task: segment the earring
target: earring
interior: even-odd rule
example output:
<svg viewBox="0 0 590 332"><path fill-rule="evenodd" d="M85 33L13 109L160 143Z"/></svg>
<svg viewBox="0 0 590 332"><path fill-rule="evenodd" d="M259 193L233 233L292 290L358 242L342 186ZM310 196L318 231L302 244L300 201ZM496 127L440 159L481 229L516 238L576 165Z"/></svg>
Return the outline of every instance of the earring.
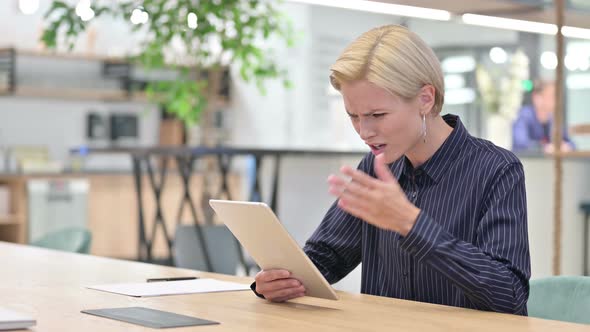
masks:
<svg viewBox="0 0 590 332"><path fill-rule="evenodd" d="M426 143L426 134L427 136L426 125L425 114L423 114L422 121L422 135L424 143Z"/></svg>

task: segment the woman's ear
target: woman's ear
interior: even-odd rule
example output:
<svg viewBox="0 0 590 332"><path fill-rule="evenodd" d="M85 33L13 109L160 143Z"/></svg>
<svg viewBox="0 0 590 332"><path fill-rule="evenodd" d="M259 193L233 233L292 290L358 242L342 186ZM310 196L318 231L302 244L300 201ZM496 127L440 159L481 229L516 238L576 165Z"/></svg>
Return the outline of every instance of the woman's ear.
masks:
<svg viewBox="0 0 590 332"><path fill-rule="evenodd" d="M434 106L435 100L435 95L436 91L434 86L428 84L423 86L420 90L418 98L420 107L420 113L425 115L430 113Z"/></svg>

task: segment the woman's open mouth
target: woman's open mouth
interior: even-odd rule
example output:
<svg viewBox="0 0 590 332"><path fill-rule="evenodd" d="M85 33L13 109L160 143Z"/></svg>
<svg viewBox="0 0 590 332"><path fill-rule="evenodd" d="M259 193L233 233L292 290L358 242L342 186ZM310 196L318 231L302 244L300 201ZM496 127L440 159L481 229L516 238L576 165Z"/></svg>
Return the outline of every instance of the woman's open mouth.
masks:
<svg viewBox="0 0 590 332"><path fill-rule="evenodd" d="M373 154L377 155L383 152L386 146L386 144L369 144L370 147Z"/></svg>

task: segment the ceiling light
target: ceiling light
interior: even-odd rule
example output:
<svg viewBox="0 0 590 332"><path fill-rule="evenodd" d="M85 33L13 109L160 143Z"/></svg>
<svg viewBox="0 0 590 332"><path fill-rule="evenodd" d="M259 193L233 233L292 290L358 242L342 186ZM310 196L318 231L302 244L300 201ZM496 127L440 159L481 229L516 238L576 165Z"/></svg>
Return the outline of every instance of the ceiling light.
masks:
<svg viewBox="0 0 590 332"><path fill-rule="evenodd" d="M500 17L488 16L473 14L466 14L462 15L462 21L466 24L490 27L504 29L528 32L552 35L556 35L558 31L557 25L553 24L529 21L512 19ZM562 33L565 37L585 39L590 39L590 29L579 28L568 26L563 26Z"/></svg>
<svg viewBox="0 0 590 332"><path fill-rule="evenodd" d="M555 35L557 32L557 27L553 24L543 23L528 21L481 15L473 14L464 14L462 17L463 22L467 24L474 25L521 31L544 34Z"/></svg>
<svg viewBox="0 0 590 332"><path fill-rule="evenodd" d="M149 14L147 12L140 8L135 8L132 12L130 19L131 23L135 25L139 24L143 24L147 23L149 18Z"/></svg>
<svg viewBox="0 0 590 332"><path fill-rule="evenodd" d="M190 12L187 16L187 24L190 29L196 29L198 25L198 18L196 14L192 12Z"/></svg>
<svg viewBox="0 0 590 332"><path fill-rule="evenodd" d="M587 71L590 67L590 59L586 56L584 57L580 57L578 60L578 69L580 69L582 71Z"/></svg>
<svg viewBox="0 0 590 332"><path fill-rule="evenodd" d="M490 50L489 55L491 61L497 64L502 64L506 62L508 58L508 56L506 52L503 48L499 47L494 47Z"/></svg>
<svg viewBox="0 0 590 332"><path fill-rule="evenodd" d="M545 69L552 70L556 69L558 63L556 54L554 52L546 51L541 54L540 60L541 64Z"/></svg>
<svg viewBox="0 0 590 332"><path fill-rule="evenodd" d="M382 14L387 14L401 16L414 17L426 19L446 21L450 20L451 16L450 12L442 10L427 8L394 4L372 1L350 0L289 0L292 2L333 7L363 11Z"/></svg>
<svg viewBox="0 0 590 332"><path fill-rule="evenodd" d="M92 19L95 15L94 11L92 10L90 0L80 0L76 6L75 11L82 21L88 21Z"/></svg>
<svg viewBox="0 0 590 332"><path fill-rule="evenodd" d="M470 72L474 70L476 66L476 62L473 56L465 55L467 56L454 56L445 58L441 63L441 67L445 73L459 73Z"/></svg>
<svg viewBox="0 0 590 332"><path fill-rule="evenodd" d="M578 70L578 61L577 57L571 54L567 54L565 57L564 62L566 68L570 71L575 71L577 68Z"/></svg>
<svg viewBox="0 0 590 332"><path fill-rule="evenodd" d="M39 8L39 0L19 0L18 3L19 10L24 14L27 15L31 15L35 13Z"/></svg>
<svg viewBox="0 0 590 332"><path fill-rule="evenodd" d="M590 29L579 28L575 27L565 26L562 29L562 33L565 37L576 38L586 39L590 39Z"/></svg>

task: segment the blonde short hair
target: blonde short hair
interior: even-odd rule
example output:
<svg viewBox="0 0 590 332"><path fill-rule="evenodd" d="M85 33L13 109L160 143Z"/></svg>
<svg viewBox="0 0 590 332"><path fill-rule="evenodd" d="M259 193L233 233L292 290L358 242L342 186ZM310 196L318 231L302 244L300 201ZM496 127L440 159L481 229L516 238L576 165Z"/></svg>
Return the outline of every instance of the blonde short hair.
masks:
<svg viewBox="0 0 590 332"><path fill-rule="evenodd" d="M403 98L409 100L417 96L424 85L432 85L435 89L435 99L432 112L439 115L444 102L444 81L440 63L433 51L419 36L406 28L398 25L388 25L373 29L363 34L349 45L331 67L330 82L336 90L340 91L341 83L364 79Z"/></svg>

